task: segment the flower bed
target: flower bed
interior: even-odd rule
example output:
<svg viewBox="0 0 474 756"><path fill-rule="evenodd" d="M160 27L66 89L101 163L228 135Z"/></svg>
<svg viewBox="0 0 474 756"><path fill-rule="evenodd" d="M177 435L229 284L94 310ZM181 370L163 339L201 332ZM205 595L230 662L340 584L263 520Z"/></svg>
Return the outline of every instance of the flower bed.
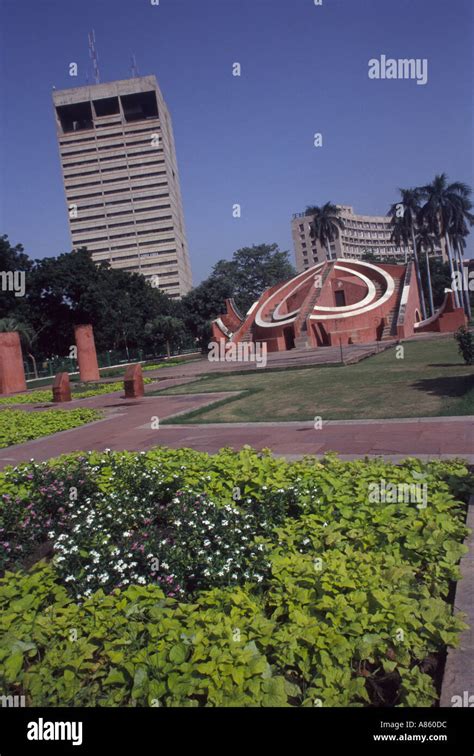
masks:
<svg viewBox="0 0 474 756"><path fill-rule="evenodd" d="M1 474L0 542L4 544L3 569L13 569L0 582L0 687L25 693L32 705L152 705L431 706L437 699L435 679L439 658L447 645L455 645L464 623L453 615L448 595L451 582L459 577L457 563L465 548L464 503L470 480L462 462L422 464L415 459L396 466L377 460L344 464L329 456L321 464L310 458L291 463L245 449L237 454L227 449L212 457L189 450L158 449L146 454L116 453L76 455L42 465L30 464ZM369 500L370 487L382 480L399 487L421 477L428 488L426 506L408 501L386 503ZM25 572L19 566L46 540L51 544L51 559Z"/></svg>
<svg viewBox="0 0 474 756"><path fill-rule="evenodd" d="M12 445L21 443L61 431L71 429L101 418L102 414L98 411L90 409L73 409L71 410L49 410L42 412L27 412L20 410L4 410L0 412L0 448L4 448Z"/></svg>
<svg viewBox="0 0 474 756"><path fill-rule="evenodd" d="M123 390L124 386L123 381L119 382L90 384L83 384L79 387L72 384L72 399L81 399L110 393ZM0 398L0 405L34 404L48 402L52 402L52 389L44 390L39 389L23 393L6 396ZM154 383L155 379L148 378L144 378L144 384Z"/></svg>

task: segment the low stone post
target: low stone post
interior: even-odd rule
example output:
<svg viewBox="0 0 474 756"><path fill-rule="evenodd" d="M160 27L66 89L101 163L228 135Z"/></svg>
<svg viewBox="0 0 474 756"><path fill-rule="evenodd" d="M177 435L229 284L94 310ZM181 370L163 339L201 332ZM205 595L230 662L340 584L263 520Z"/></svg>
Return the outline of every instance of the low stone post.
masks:
<svg viewBox="0 0 474 756"><path fill-rule="evenodd" d="M66 372L61 372L56 375L53 384L53 402L58 403L67 402L72 400L71 394L69 374Z"/></svg>
<svg viewBox="0 0 474 756"><path fill-rule="evenodd" d="M139 398L144 396L144 384L141 365L139 364L134 364L127 367L124 380L125 398Z"/></svg>

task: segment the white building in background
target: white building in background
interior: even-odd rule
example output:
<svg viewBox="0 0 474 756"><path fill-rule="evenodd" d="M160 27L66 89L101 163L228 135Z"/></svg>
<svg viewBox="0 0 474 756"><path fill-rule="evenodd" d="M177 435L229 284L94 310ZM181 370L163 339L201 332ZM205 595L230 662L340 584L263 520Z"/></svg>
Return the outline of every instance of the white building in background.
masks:
<svg viewBox="0 0 474 756"><path fill-rule="evenodd" d="M329 259L345 258L362 259L364 253L373 253L381 257L395 258L401 262L405 261L405 250L391 242L391 216L375 216L357 215L351 206L338 205L344 226L339 232L338 238L330 244ZM311 237L310 230L311 217L303 213L297 213L293 215L291 223L296 261L296 268L300 272L305 270L317 263L325 261L328 257L326 248ZM411 255L411 246L408 254Z"/></svg>

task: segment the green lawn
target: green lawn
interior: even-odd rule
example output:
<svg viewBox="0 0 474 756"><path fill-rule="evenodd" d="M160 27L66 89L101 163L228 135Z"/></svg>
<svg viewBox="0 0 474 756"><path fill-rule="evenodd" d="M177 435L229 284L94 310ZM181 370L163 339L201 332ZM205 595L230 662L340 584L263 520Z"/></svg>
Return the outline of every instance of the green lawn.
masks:
<svg viewBox="0 0 474 756"><path fill-rule="evenodd" d="M474 414L474 368L465 366L452 339L441 338L435 340L404 343L404 359L398 359L395 347L351 366L317 367L279 371L260 369L249 374L212 376L208 374L192 383L156 394L187 394L220 391L243 391L242 395L224 400L211 406L179 417L173 422L249 422L311 420L317 415L325 419L360 419Z"/></svg>

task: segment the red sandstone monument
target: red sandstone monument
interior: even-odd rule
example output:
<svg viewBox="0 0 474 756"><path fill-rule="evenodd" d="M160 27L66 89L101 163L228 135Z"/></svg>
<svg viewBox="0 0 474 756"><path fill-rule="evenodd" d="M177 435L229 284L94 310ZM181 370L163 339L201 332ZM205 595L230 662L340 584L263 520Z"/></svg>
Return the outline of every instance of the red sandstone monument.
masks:
<svg viewBox="0 0 474 756"><path fill-rule="evenodd" d="M139 398L144 396L144 383L142 373L142 369L140 364L134 364L127 367L124 380L125 396L127 398Z"/></svg>
<svg viewBox="0 0 474 756"><path fill-rule="evenodd" d="M69 375L67 372L61 372L56 375L53 384L53 402L58 403L66 402L71 401L71 393Z"/></svg>
<svg viewBox="0 0 474 756"><path fill-rule="evenodd" d="M84 382L98 381L100 377L92 325L89 324L85 325L78 325L74 327L76 345L77 347L77 359L79 364L80 380Z"/></svg>
<svg viewBox="0 0 474 756"><path fill-rule="evenodd" d="M25 378L20 338L17 332L0 333L0 394L11 394L24 391L27 389Z"/></svg>
<svg viewBox="0 0 474 756"><path fill-rule="evenodd" d="M452 333L467 322L464 310L455 306L453 291L446 290L444 303L431 317L422 321L420 299L413 261L406 265L378 264L345 258L317 264L286 282L276 285L265 291L244 317L239 313L232 299L226 300L227 312L212 322L213 340L221 344L225 349L237 344L265 343L268 352L278 352L298 348L302 349L390 340L404 339L431 331Z"/></svg>

